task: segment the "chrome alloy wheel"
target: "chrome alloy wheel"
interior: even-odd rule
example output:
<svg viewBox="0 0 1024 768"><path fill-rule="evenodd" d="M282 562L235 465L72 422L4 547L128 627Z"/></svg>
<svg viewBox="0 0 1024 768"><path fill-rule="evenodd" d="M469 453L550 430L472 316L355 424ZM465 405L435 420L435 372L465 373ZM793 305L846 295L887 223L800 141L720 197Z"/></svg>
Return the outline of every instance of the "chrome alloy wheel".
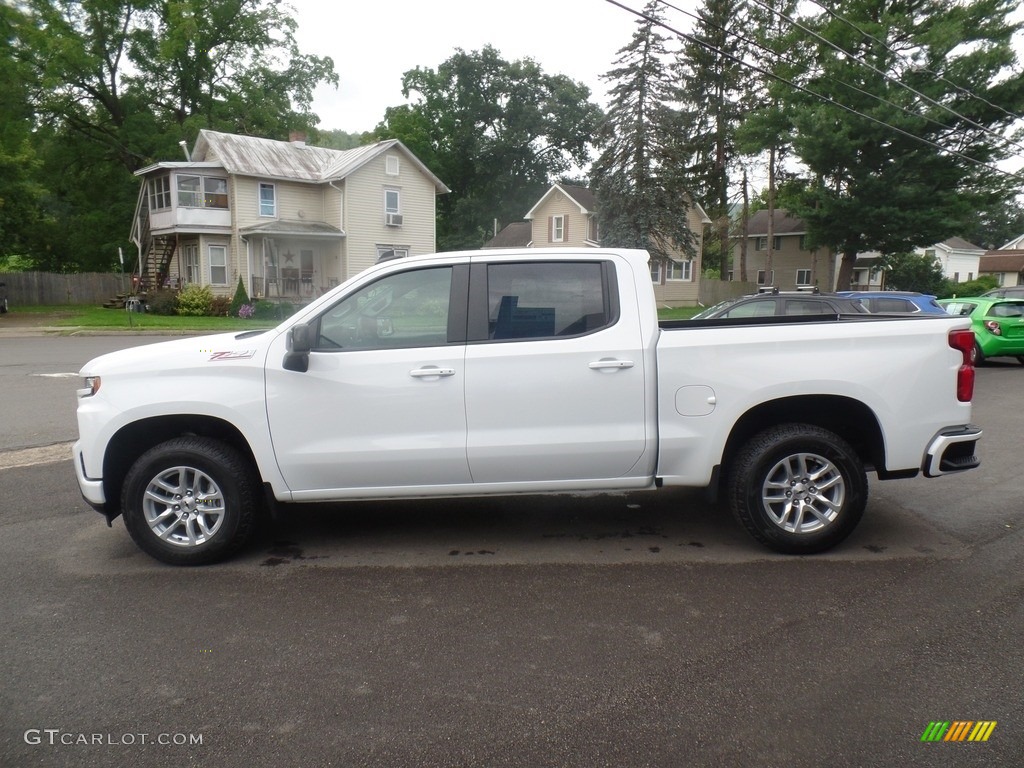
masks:
<svg viewBox="0 0 1024 768"><path fill-rule="evenodd" d="M225 503L222 491L210 476L193 467L185 466L174 466L164 470L150 480L144 493L143 510L147 524L158 538L171 544L183 547L193 547L205 543L217 533L225 518Z"/></svg>
<svg viewBox="0 0 1024 768"><path fill-rule="evenodd" d="M822 456L812 453L798 453L787 456L774 465L768 473L762 487L762 502L765 512L775 525L789 533L804 534L819 531L828 526L836 519L845 501L846 488L842 473L832 462Z"/></svg>

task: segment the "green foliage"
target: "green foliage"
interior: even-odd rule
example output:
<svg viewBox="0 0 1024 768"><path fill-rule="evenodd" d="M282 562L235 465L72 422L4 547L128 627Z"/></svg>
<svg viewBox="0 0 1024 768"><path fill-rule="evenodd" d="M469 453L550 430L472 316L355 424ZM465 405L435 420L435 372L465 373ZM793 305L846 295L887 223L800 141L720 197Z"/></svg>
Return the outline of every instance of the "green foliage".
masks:
<svg viewBox="0 0 1024 768"><path fill-rule="evenodd" d="M466 52L460 49L436 69L418 67L403 74L403 95L416 99L410 104L389 108L374 134L377 139L398 138L453 191L438 198L438 250L479 246L491 233L495 216L503 223L521 220L556 177L587 161L590 142L600 114L599 107L589 102L589 88L562 75L547 75L532 58L508 62L493 48L487 45L480 51Z"/></svg>
<svg viewBox="0 0 1024 768"><path fill-rule="evenodd" d="M763 117L786 121L766 131L766 135L791 136L788 147L805 166L808 183L793 212L805 221L812 243L830 248L844 256L837 285L848 288L856 254L868 251L898 253L968 231L979 210L990 210L1019 191L1019 183L990 169L1012 151L1000 137L1013 126L1024 100L1024 77L1017 66L1011 38L1017 27L1006 19L1016 4L1008 0L967 0L953 4L936 1L880 4L877 0L844 0L830 5L828 14L813 6L800 27L791 26L785 38L789 74L803 90L778 81L766 88L774 103Z"/></svg>
<svg viewBox="0 0 1024 768"><path fill-rule="evenodd" d="M237 316L237 313L231 313L231 305L232 301L229 297L217 295L219 296L213 296L207 316L222 317Z"/></svg>
<svg viewBox="0 0 1024 768"><path fill-rule="evenodd" d="M170 289L162 289L147 295L146 304L147 313L165 316L177 315L177 304L178 292Z"/></svg>
<svg viewBox="0 0 1024 768"><path fill-rule="evenodd" d="M209 286L201 286L197 284L188 284L178 294L176 311L178 315L191 316L210 316L212 312L214 297Z"/></svg>
<svg viewBox="0 0 1024 768"><path fill-rule="evenodd" d="M948 282L944 293L941 297L946 298L957 296L962 297L978 296L988 291L998 287L998 279L993 275L984 275L975 279L961 283Z"/></svg>
<svg viewBox="0 0 1024 768"><path fill-rule="evenodd" d="M294 306L287 302L274 302L263 300L255 302L253 317L258 320L269 320L280 321L285 319L291 315L295 310Z"/></svg>
<svg viewBox="0 0 1024 768"><path fill-rule="evenodd" d="M233 297L230 303L229 312L229 316L237 316L241 305L249 303L249 298L241 277L239 277L238 283Z"/></svg>
<svg viewBox="0 0 1024 768"><path fill-rule="evenodd" d="M319 83L338 83L331 59L301 55L293 38L297 23L286 5L262 0L24 0L0 5L0 76L5 84L0 95L0 225L0 255L6 246L32 259L37 268L55 271L115 268L118 246L131 253L127 235L140 184L132 172L156 160L180 157L179 140L192 140L202 128L284 138L290 129L311 129L319 120L310 110L313 90ZM18 207L4 207L8 199L18 201Z"/></svg>
<svg viewBox="0 0 1024 768"><path fill-rule="evenodd" d="M885 256L879 260L878 266L886 271L885 285L890 289L896 290L913 291L940 296L948 295L948 286L939 261L933 257L914 253L901 253Z"/></svg>

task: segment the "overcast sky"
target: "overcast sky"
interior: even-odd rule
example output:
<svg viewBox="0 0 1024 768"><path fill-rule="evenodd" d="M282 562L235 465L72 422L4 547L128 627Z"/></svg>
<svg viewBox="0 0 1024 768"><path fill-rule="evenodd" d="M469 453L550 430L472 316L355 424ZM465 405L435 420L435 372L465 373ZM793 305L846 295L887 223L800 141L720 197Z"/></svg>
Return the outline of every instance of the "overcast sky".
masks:
<svg viewBox="0 0 1024 768"><path fill-rule="evenodd" d="M635 29L636 16L603 0L514 0L505 3L492 0L398 0L346 2L335 0L288 0L297 12L299 49L304 53L332 57L340 80L339 88L319 88L312 109L321 117L320 129L359 132L373 129L382 118L387 107L406 103L401 94L402 73L418 66L435 69L459 48L471 52L491 43L508 62L531 56L547 75L562 74L589 86L595 103L605 106L606 87L600 76L612 69L616 51L628 44ZM696 9L697 0L674 0L680 8ZM646 0L624 0L624 4L640 10ZM670 23L687 24L687 17L673 11L678 18L669 18Z"/></svg>

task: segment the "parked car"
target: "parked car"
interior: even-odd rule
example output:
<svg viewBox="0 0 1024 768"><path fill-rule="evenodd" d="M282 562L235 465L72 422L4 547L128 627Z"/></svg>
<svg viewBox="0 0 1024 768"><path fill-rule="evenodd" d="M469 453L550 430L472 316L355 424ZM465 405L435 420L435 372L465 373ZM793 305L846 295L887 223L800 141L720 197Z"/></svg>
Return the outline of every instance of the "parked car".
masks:
<svg viewBox="0 0 1024 768"><path fill-rule="evenodd" d="M1001 287L993 289L981 294L982 297L1017 297L1024 298L1024 285Z"/></svg>
<svg viewBox="0 0 1024 768"><path fill-rule="evenodd" d="M702 311L691 319L699 319L765 317L787 315L816 315L863 314L869 311L856 299L833 293L789 292L774 291L728 299Z"/></svg>
<svg viewBox="0 0 1024 768"><path fill-rule="evenodd" d="M876 313L920 314L942 314L946 311L938 304L935 296L916 292L888 291L838 291L837 295L858 299L869 312Z"/></svg>
<svg viewBox="0 0 1024 768"><path fill-rule="evenodd" d="M987 297L983 296L940 300L939 304L943 306L948 314L960 316L970 316L975 337L975 364L983 362L986 358L1004 356L1015 356L1020 363L1024 365L1024 296L1016 298Z"/></svg>

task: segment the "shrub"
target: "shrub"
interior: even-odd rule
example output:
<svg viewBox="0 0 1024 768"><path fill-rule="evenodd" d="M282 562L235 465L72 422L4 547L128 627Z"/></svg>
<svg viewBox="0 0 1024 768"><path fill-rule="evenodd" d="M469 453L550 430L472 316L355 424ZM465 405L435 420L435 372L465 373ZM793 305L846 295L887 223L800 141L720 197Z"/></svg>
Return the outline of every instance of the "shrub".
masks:
<svg viewBox="0 0 1024 768"><path fill-rule="evenodd" d="M246 291L241 277L239 277L238 283L233 298L230 303L229 312L229 316L242 316L239 314L241 306L249 304L249 298Z"/></svg>
<svg viewBox="0 0 1024 768"><path fill-rule="evenodd" d="M177 291L170 289L161 289L149 294L146 299L146 308L149 313L160 315L175 315L177 308Z"/></svg>
<svg viewBox="0 0 1024 768"><path fill-rule="evenodd" d="M287 302L275 302L260 300L255 303L254 318L262 320L283 320L292 314L294 310L293 305Z"/></svg>
<svg viewBox="0 0 1024 768"><path fill-rule="evenodd" d="M209 313L211 316L222 317L231 316L231 308L232 300L225 296L215 296L212 301Z"/></svg>
<svg viewBox="0 0 1024 768"><path fill-rule="evenodd" d="M250 319L254 317L256 308L254 304L244 303L238 308L237 316L244 319Z"/></svg>
<svg viewBox="0 0 1024 768"><path fill-rule="evenodd" d="M214 297L209 287L190 284L184 287L178 295L177 314L187 316L206 316L210 314L213 304Z"/></svg>

